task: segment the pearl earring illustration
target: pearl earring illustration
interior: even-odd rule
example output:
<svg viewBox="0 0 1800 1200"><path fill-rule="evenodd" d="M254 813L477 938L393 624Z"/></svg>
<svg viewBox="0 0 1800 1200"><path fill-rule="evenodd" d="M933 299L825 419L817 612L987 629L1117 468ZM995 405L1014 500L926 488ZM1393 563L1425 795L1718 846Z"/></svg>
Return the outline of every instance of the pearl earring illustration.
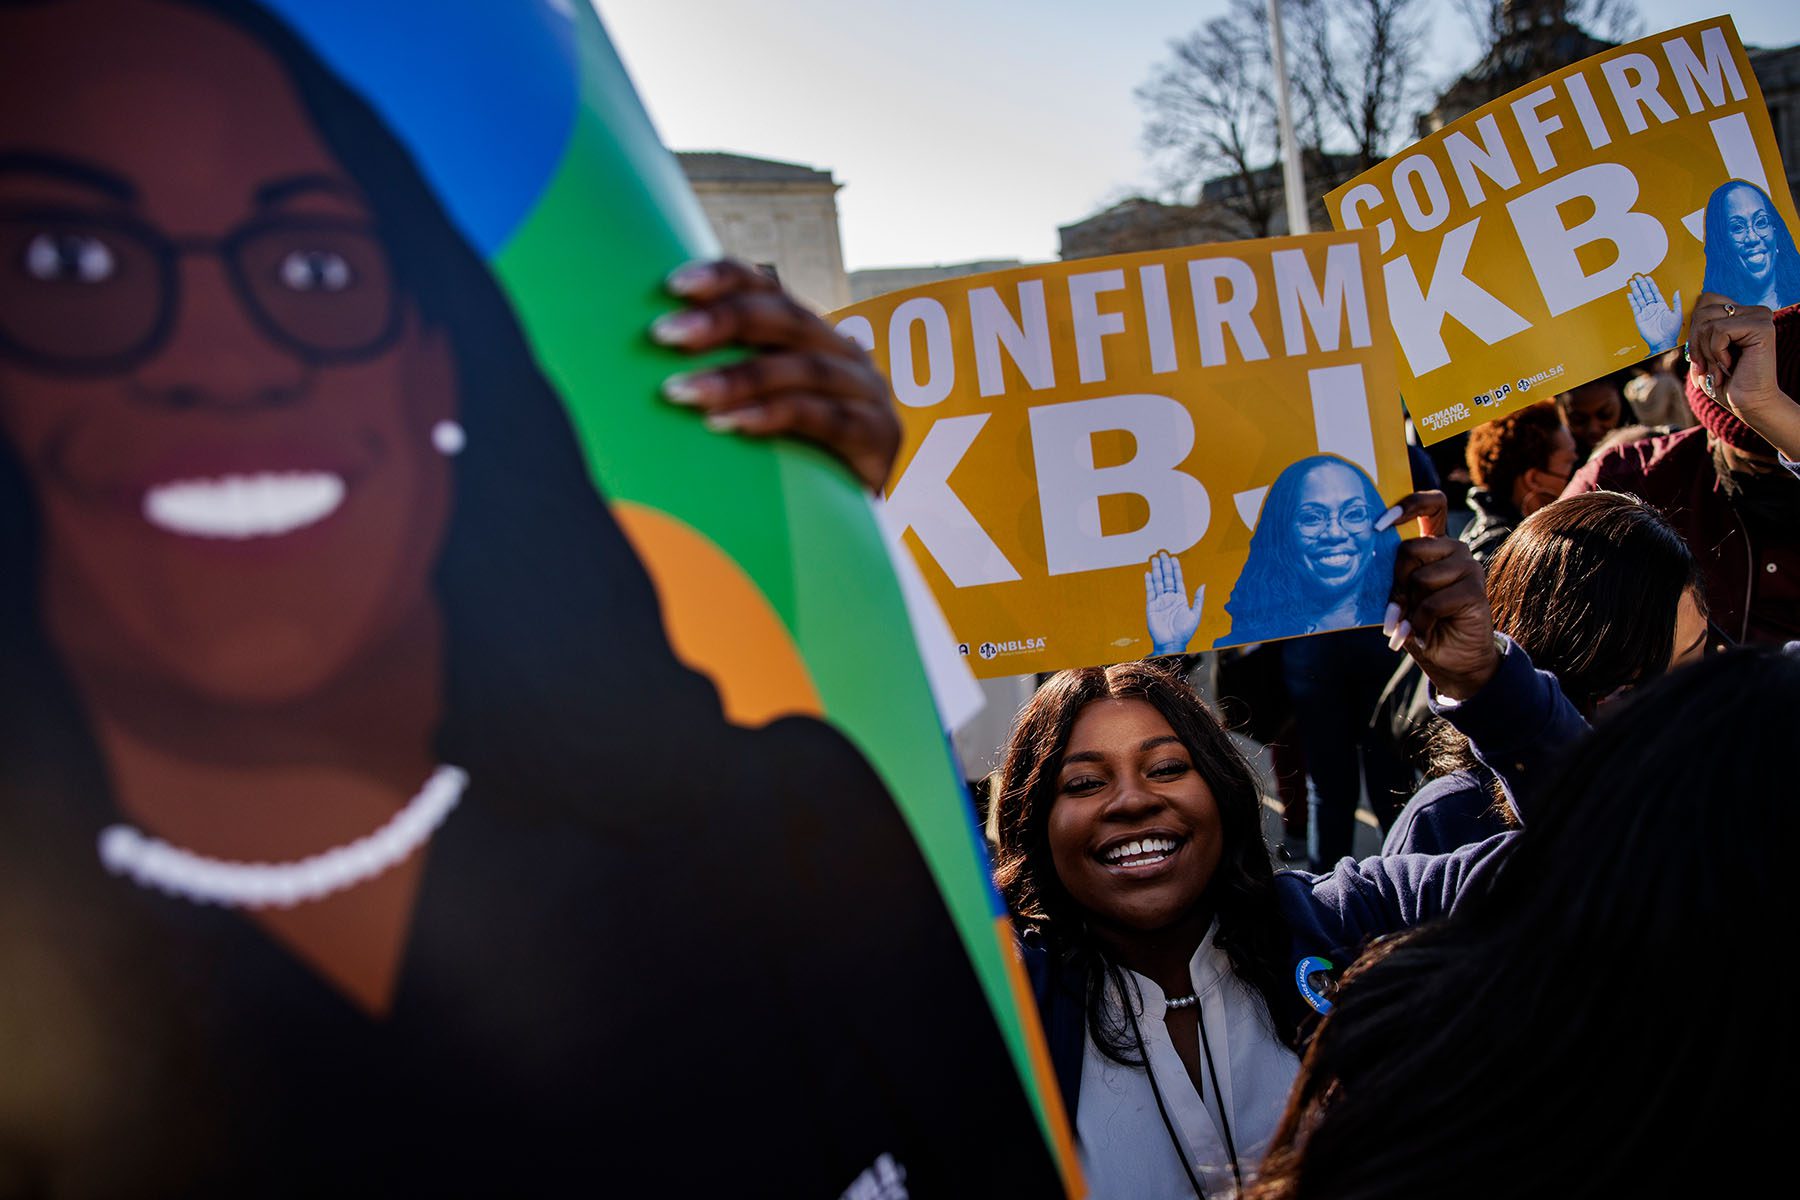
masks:
<svg viewBox="0 0 1800 1200"><path fill-rule="evenodd" d="M467 440L465 430L461 424L453 420L441 420L432 427L431 434L432 443L438 452L446 456L455 456L465 448Z"/></svg>

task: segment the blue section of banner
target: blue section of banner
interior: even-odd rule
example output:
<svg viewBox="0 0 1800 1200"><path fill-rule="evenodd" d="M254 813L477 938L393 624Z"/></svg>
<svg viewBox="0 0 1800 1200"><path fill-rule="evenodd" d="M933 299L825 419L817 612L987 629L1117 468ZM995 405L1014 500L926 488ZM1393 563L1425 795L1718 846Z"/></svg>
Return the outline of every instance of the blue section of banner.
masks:
<svg viewBox="0 0 1800 1200"><path fill-rule="evenodd" d="M462 232L482 255L491 256L527 216L557 168L574 124L580 92L571 0L263 0L373 105L409 149Z"/></svg>

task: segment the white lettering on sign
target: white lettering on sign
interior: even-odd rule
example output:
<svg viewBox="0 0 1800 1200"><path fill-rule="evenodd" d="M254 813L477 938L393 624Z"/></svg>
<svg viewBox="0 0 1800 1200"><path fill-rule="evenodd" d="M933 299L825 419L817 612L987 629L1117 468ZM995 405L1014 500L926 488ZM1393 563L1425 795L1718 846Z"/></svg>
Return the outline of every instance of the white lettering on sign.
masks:
<svg viewBox="0 0 1800 1200"><path fill-rule="evenodd" d="M1540 117L1538 110L1555 99L1553 88L1546 85L1513 102L1511 108L1535 167L1539 172L1548 172L1556 167L1556 157L1549 144L1549 134L1562 129L1562 122L1559 116Z"/></svg>
<svg viewBox="0 0 1800 1200"><path fill-rule="evenodd" d="M1139 276L1147 326L1146 333L1152 373L1162 374L1177 370L1178 364L1169 297L1164 268L1160 263L1140 267Z"/></svg>
<svg viewBox="0 0 1800 1200"><path fill-rule="evenodd" d="M896 398L910 407L928 407L944 400L953 388L955 375L954 355L948 317L940 302L917 296L898 305L890 318L888 338L890 377ZM914 357L913 324L922 326L925 336L925 378L920 380Z"/></svg>
<svg viewBox="0 0 1800 1200"><path fill-rule="evenodd" d="M1685 39L1675 38L1663 42L1662 46L1689 113L1698 114L1706 106L1725 107L1727 90L1732 101L1746 100L1746 92L1722 28L1715 26L1701 31L1700 38L1705 60L1701 62ZM1706 104L1700 101L1703 92Z"/></svg>
<svg viewBox="0 0 1800 1200"><path fill-rule="evenodd" d="M1637 179L1629 169L1617 163L1600 163L1579 169L1508 202L1507 207L1551 315L1561 315L1591 301L1623 290L1633 275L1651 273L1665 258L1669 240L1659 219L1632 208L1640 193ZM1583 248L1601 242L1609 242L1613 249L1611 264L1591 273L1584 270L1577 253ZM1576 197L1586 197L1594 205L1591 217L1565 228L1559 208Z"/></svg>
<svg viewBox="0 0 1800 1200"><path fill-rule="evenodd" d="M1308 370L1308 386L1312 404L1317 449L1349 460L1363 468L1380 487L1374 444L1374 430L1368 404L1363 367L1355 364ZM1267 489L1266 485L1234 493L1233 501L1245 528L1254 528Z"/></svg>
<svg viewBox="0 0 1800 1200"><path fill-rule="evenodd" d="M835 331L853 342L866 351L873 351L876 343L872 322L865 316L857 315L844 318L835 327Z"/></svg>
<svg viewBox="0 0 1800 1200"><path fill-rule="evenodd" d="M1102 341L1104 337L1123 333L1125 326L1124 315L1118 312L1100 312L1096 300L1100 293L1124 290L1124 274L1120 269L1071 275L1067 281L1072 314L1079 380L1086 384L1105 380L1106 372Z"/></svg>
<svg viewBox="0 0 1800 1200"><path fill-rule="evenodd" d="M949 476L958 466L991 414L945 418L934 423L885 503L895 538L909 527L956 587L1018 580L1020 575L949 485Z"/></svg>
<svg viewBox="0 0 1800 1200"><path fill-rule="evenodd" d="M1450 132L1445 138L1444 148L1467 204L1473 206L1485 200L1485 191L1480 177L1484 176L1503 192L1519 186L1520 176L1502 137L1495 117L1490 114L1480 118L1474 126L1481 140L1477 142L1461 131Z"/></svg>
<svg viewBox="0 0 1800 1200"><path fill-rule="evenodd" d="M1379 485L1373 428L1367 398L1363 367L1359 363L1308 370L1308 382L1314 417L1316 439L1319 451L1339 456L1359 466Z"/></svg>
<svg viewBox="0 0 1800 1200"><path fill-rule="evenodd" d="M1449 198L1436 164L1427 156L1420 154L1406 157L1395 167L1392 186L1400 209L1410 228L1422 232L1438 227L1448 217L1450 209ZM1418 193L1423 188L1423 201Z"/></svg>
<svg viewBox="0 0 1800 1200"><path fill-rule="evenodd" d="M1420 377L1451 362L1441 334L1445 318L1454 318L1489 346L1530 328L1528 321L1466 276L1464 270L1479 223L1479 216L1445 234L1428 285L1422 291L1408 255L1402 255L1383 265L1394 334L1413 374Z"/></svg>
<svg viewBox="0 0 1800 1200"><path fill-rule="evenodd" d="M1226 257L1195 260L1189 263L1190 282L1196 319L1202 366L1218 365L1227 361L1223 332L1229 327L1244 360L1251 361L1266 359L1269 355L1252 317L1258 291L1255 277L1249 265L1240 259ZM1228 286L1228 292L1221 295L1220 284Z"/></svg>
<svg viewBox="0 0 1800 1200"><path fill-rule="evenodd" d="M1365 207L1371 212L1385 204L1385 199L1379 187L1372 183L1363 183L1351 188L1345 194L1340 205L1340 224L1348 230L1364 228L1363 211ZM1383 219L1377 226L1378 243L1379 251L1384 254L1392 247L1395 237L1395 228L1392 219Z"/></svg>
<svg viewBox="0 0 1800 1200"><path fill-rule="evenodd" d="M1006 389L999 349L1003 346L1023 375L1030 389L1039 390L1054 386L1054 370L1043 280L1031 280L1018 284L1019 321L1015 321L994 287L978 287L969 293L971 332L976 362L979 393L984 397L1004 394Z"/></svg>
<svg viewBox="0 0 1800 1200"><path fill-rule="evenodd" d="M1210 524L1210 499L1203 484L1178 468L1193 449L1196 432L1186 408L1171 398L1149 394L1125 395L1032 407L1029 415L1048 570L1052 576L1142 563L1160 549L1177 555L1198 543ZM1108 495L1138 495L1148 503L1149 518L1139 530L1108 535L1102 532L1098 499ZM1127 432L1136 442L1131 460L1113 467L1096 467L1093 454L1093 435L1113 431Z"/></svg>
<svg viewBox="0 0 1800 1200"><path fill-rule="evenodd" d="M1308 353L1306 329L1310 325L1320 353L1339 350L1346 318L1351 346L1364 349L1372 343L1359 246L1354 243L1340 243L1327 248L1324 282L1316 280L1302 250L1275 251L1271 256L1286 354L1294 357Z"/></svg>
<svg viewBox="0 0 1800 1200"><path fill-rule="evenodd" d="M1725 177L1754 183L1766 193L1769 187L1761 156L1746 114L1739 112L1709 121L1709 129L1719 153ZM1704 226L1705 210L1703 206L1684 217L1683 225L1695 239L1704 242Z"/></svg>
<svg viewBox="0 0 1800 1200"><path fill-rule="evenodd" d="M1601 67L1629 133L1640 133L1649 127L1644 115L1647 110L1660 124L1677 120L1675 110L1657 90L1659 74L1654 61L1644 54L1630 53L1602 63Z"/></svg>
<svg viewBox="0 0 1800 1200"><path fill-rule="evenodd" d="M1610 143L1612 138L1593 96L1586 78L1578 74L1565 79L1565 86L1591 148L1598 149Z"/></svg>

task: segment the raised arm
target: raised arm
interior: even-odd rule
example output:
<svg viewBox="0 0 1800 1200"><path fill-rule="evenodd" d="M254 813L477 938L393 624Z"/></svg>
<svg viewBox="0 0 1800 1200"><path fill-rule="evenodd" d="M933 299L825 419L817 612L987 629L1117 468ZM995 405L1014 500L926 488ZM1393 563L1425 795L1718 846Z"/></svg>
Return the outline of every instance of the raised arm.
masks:
<svg viewBox="0 0 1800 1200"><path fill-rule="evenodd" d="M1777 340L1772 311L1762 306L1737 306L1724 296L1705 292L1697 302L1688 343L1691 370L1703 392L1725 406L1778 450L1784 465L1800 474L1800 406L1780 385L1777 366Z"/></svg>
<svg viewBox="0 0 1800 1200"><path fill-rule="evenodd" d="M1498 776L1522 822L1529 823L1536 795L1557 759L1590 729L1585 720L1568 700L1551 672L1534 669L1527 655L1503 635L1494 635L1499 651L1495 672L1483 688L1459 702L1441 694L1433 687L1431 710L1448 721L1468 738L1476 757Z"/></svg>
<svg viewBox="0 0 1800 1200"><path fill-rule="evenodd" d="M1587 729L1550 674L1535 670L1524 652L1494 631L1481 571L1464 544L1444 535L1446 508L1441 492L1411 494L1382 518L1382 527L1417 518L1424 535L1402 543L1396 559L1394 588L1384 627L1395 650L1404 646L1432 682L1434 707L1470 737L1478 756L1501 777L1526 814L1534 783L1554 757ZM1328 875L1285 874L1280 881L1283 909L1297 935L1325 946L1353 947L1370 936L1391 932L1446 913L1470 883L1496 868L1514 834L1503 834L1441 856L1402 855L1343 861Z"/></svg>

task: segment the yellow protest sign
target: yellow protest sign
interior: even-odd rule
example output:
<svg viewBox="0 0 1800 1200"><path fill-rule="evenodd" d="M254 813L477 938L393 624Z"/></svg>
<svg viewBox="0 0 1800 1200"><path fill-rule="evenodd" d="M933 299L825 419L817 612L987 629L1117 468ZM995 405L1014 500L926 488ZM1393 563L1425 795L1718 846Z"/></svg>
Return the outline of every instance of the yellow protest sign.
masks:
<svg viewBox="0 0 1800 1200"><path fill-rule="evenodd" d="M1618 47L1545 77L1473 112L1330 193L1326 205L1339 229L1376 229L1404 397L1425 441L1433 442L1681 343L1692 304L1702 290L1719 291L1744 304L1779 306L1800 300L1800 268L1792 233L1796 218L1764 101L1730 19L1720 16Z"/></svg>
<svg viewBox="0 0 1800 1200"><path fill-rule="evenodd" d="M906 434L885 517L913 552L978 676L1018 674L1269 639L1381 620L1397 534L1372 527L1388 503L1411 489L1390 342L1380 324L1384 306L1372 232L1353 232L1234 243L1042 265L938 283L873 299L834 314L836 328L869 349L893 382Z"/></svg>

